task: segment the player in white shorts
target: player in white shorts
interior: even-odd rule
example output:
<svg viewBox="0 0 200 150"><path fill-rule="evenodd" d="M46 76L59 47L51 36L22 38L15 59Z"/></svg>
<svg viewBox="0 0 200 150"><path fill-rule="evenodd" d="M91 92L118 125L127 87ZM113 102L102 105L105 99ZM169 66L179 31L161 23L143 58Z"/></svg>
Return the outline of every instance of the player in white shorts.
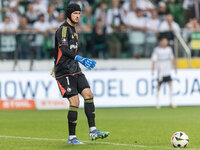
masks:
<svg viewBox="0 0 200 150"><path fill-rule="evenodd" d="M176 72L176 63L174 57L172 48L169 45L168 47L168 42L167 38L161 38L160 43L160 45L154 49L152 56L152 75L154 75L154 70L156 65L158 76L158 83L156 95L157 103L156 108L158 109L160 108L159 93L160 88L162 83L163 83L167 82L169 86L170 92L169 91L170 105L173 108L177 107L172 103L172 82L171 75L172 65L175 70L175 74Z"/></svg>

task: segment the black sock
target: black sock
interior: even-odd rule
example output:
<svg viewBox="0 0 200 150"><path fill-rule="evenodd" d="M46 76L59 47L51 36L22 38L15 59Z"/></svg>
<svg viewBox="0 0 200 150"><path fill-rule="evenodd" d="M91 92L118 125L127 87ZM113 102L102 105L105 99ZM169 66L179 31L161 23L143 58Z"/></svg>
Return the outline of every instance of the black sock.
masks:
<svg viewBox="0 0 200 150"><path fill-rule="evenodd" d="M70 106L68 113L68 121L69 135L75 135L75 131L77 122L77 115L78 115L77 111L78 107L74 106Z"/></svg>
<svg viewBox="0 0 200 150"><path fill-rule="evenodd" d="M89 127L94 127L95 125L95 108L93 100L93 98L89 98L91 99L85 99L84 104L84 108L86 116L87 116Z"/></svg>

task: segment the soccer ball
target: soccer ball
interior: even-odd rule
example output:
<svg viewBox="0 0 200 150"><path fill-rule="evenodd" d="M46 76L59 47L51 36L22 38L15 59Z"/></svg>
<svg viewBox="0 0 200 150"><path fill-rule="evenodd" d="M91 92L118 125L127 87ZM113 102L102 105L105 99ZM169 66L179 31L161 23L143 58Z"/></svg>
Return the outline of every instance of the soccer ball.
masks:
<svg viewBox="0 0 200 150"><path fill-rule="evenodd" d="M184 148L188 145L189 141L189 137L183 132L179 131L181 132L177 132L172 135L171 140L172 145L176 148Z"/></svg>

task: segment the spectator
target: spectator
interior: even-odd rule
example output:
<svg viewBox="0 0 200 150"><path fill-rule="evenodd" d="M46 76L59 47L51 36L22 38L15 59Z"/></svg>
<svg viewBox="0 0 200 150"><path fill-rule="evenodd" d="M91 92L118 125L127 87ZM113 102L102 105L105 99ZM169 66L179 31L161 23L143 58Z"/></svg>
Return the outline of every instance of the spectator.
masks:
<svg viewBox="0 0 200 150"><path fill-rule="evenodd" d="M20 20L20 22L19 26L17 30L18 34L19 33L21 34L17 35L17 43L19 43L18 46L19 54L19 58L22 59L28 59L30 56L30 43L33 38L33 36L29 33L32 31L30 27L28 26L28 22L26 16L22 16Z"/></svg>
<svg viewBox="0 0 200 150"><path fill-rule="evenodd" d="M93 38L92 38L94 42L94 49L92 54L94 54L91 56L101 58L106 58L107 56L106 41L105 26L103 24L102 20L99 18L96 22L96 23L93 30Z"/></svg>
<svg viewBox="0 0 200 150"><path fill-rule="evenodd" d="M121 57L125 58L130 57L130 53L129 48L130 50L129 45L129 41L127 40L128 38L127 28L126 24L121 24L119 28L120 33L118 35L119 38L121 43L121 49L122 49L121 53Z"/></svg>
<svg viewBox="0 0 200 150"><path fill-rule="evenodd" d="M52 4L59 13L64 12L65 8L64 10L64 4L63 0L52 0Z"/></svg>
<svg viewBox="0 0 200 150"><path fill-rule="evenodd" d="M57 28L58 27L65 21L65 14L61 12L61 14L60 12L57 18L57 19L52 22L51 23L51 27L50 25L51 29L50 28L51 32L54 32Z"/></svg>
<svg viewBox="0 0 200 150"><path fill-rule="evenodd" d="M118 0L112 0L112 5L110 9L108 10L107 15L107 31L108 33L112 33L114 28L115 28L119 27L121 23L123 23L122 17L123 18L122 14L122 10L120 8L120 1Z"/></svg>
<svg viewBox="0 0 200 150"><path fill-rule="evenodd" d="M84 11L85 7L89 5L88 1L86 0L70 0L70 3L74 3L78 4L81 8L82 11Z"/></svg>
<svg viewBox="0 0 200 150"><path fill-rule="evenodd" d="M5 22L0 23L0 34L4 34L2 35L1 36L1 40L0 38L1 42L0 44L1 46L1 52L4 52L7 58L12 58L15 50L16 50L16 42L15 35L12 34L15 33L17 28L17 26L11 22L10 18L9 16L5 16L4 21Z"/></svg>
<svg viewBox="0 0 200 150"><path fill-rule="evenodd" d="M31 32L32 30L28 24L28 23L27 19L25 15L23 15L20 19L20 24L19 24L17 32L23 32L23 31L27 32Z"/></svg>
<svg viewBox="0 0 200 150"><path fill-rule="evenodd" d="M107 11L107 3L104 1L103 0L100 4L100 6L95 10L95 14L94 15L96 20L101 19L102 22L105 27L107 23L106 9Z"/></svg>
<svg viewBox="0 0 200 150"><path fill-rule="evenodd" d="M27 10L25 16L26 14L27 20L29 25L31 25L37 20L38 16L36 12L33 7L33 3L29 3L27 7Z"/></svg>
<svg viewBox="0 0 200 150"><path fill-rule="evenodd" d="M46 9L49 4L49 0L40 0L40 3L45 6L46 6Z"/></svg>
<svg viewBox="0 0 200 150"><path fill-rule="evenodd" d="M137 8L137 0L127 0L123 3L122 7L124 15L127 15L129 11L133 10L133 7Z"/></svg>
<svg viewBox="0 0 200 150"><path fill-rule="evenodd" d="M133 2L132 4L131 2L130 9L126 14L125 16L126 20L125 18L125 24L128 25L129 25L129 22L132 17L135 17L137 8L137 4L136 6Z"/></svg>
<svg viewBox="0 0 200 150"><path fill-rule="evenodd" d="M58 12L55 8L53 4L49 4L48 8L48 12L45 15L45 21L49 23L50 27L49 25L49 35L46 37L45 38L44 47L43 45L43 50L45 53L45 58L49 58L48 57L53 55L52 50L53 50L54 44L53 44L55 39L54 34L51 33L54 33L59 26L65 21L65 17L64 12L62 12L58 13Z"/></svg>
<svg viewBox="0 0 200 150"><path fill-rule="evenodd" d="M178 33L180 32L180 28L178 24L174 21L173 16L169 14L168 16L167 14L165 21L164 21L161 23L159 29L161 38L162 37L164 37L168 39L170 46L173 46L174 42L174 33Z"/></svg>
<svg viewBox="0 0 200 150"><path fill-rule="evenodd" d="M33 7L34 11L38 14L36 15L45 14L47 10L47 6L49 5L45 5L45 4L40 1L42 0L35 0L33 4Z"/></svg>
<svg viewBox="0 0 200 150"><path fill-rule="evenodd" d="M122 18L122 10L120 8L120 1L118 0L112 0L112 7L108 10L107 17L107 33L110 34L109 37L108 41L109 49L109 56L112 58L119 58L121 54L121 44L119 36L118 38L118 33L120 25L123 23Z"/></svg>
<svg viewBox="0 0 200 150"><path fill-rule="evenodd" d="M20 16L21 16L20 12L18 6L19 8L18 1L11 1L10 4L10 8L8 12L7 10L7 15L9 15L11 20L11 22L13 22L17 27L19 24Z"/></svg>
<svg viewBox="0 0 200 150"><path fill-rule="evenodd" d="M195 32L200 31L200 26L198 22L197 18L193 17L195 18L190 18L189 22L185 25L185 28L189 30L190 31Z"/></svg>
<svg viewBox="0 0 200 150"><path fill-rule="evenodd" d="M1 19L2 19L6 16L6 12L7 12L11 9L9 7L10 3L9 0L4 0L0 1L0 7L1 5L0 10L0 17L3 17ZM1 22L2 20L0 20Z"/></svg>
<svg viewBox="0 0 200 150"><path fill-rule="evenodd" d="M165 20L165 19L168 14L168 12L167 7L165 2L161 1L160 1L158 5L158 13L159 19L161 22Z"/></svg>
<svg viewBox="0 0 200 150"><path fill-rule="evenodd" d="M169 4L168 2L168 7L169 13L173 16L175 21L182 27L183 27L184 19L183 11L182 2L178 2L175 0L170 0Z"/></svg>
<svg viewBox="0 0 200 150"><path fill-rule="evenodd" d="M54 32L57 28L65 19L63 11L65 6L68 2L73 3L78 3L83 8L83 14L79 29L86 33L80 35L80 43L87 49L93 49L93 42L92 42L95 28L95 21L99 20L96 26L100 26L103 22L103 31L105 28L109 51L109 55L114 58L121 57L124 53L121 49L127 49L128 41L130 43L133 56L138 58L142 56L149 57L153 46L156 41L156 37L159 31L162 36L166 36L169 40L171 47L173 43L173 32L180 32L180 18L178 23L177 20L177 16L181 15L180 11L184 8L185 18L185 28L189 32L185 32L181 35L186 39L189 39L191 32L199 31L198 16L196 8L197 4L197 0L154 0L156 1L148 0L112 0L111 8L107 10L109 0L95 0L94 2L91 0L72 0L68 1L56 0L27 0L26 2L21 0L2 0L0 11L0 17L9 16L12 26L19 26L18 31L21 32L26 32L24 25L27 19L29 27L32 28L36 21L38 25L38 17L41 13L45 14L45 21L49 21L50 26L46 32L40 32L40 36L36 35L37 46L39 45L44 48L46 39L50 38L52 37L46 33L50 32ZM89 2L95 6L98 1L99 6L92 12ZM95 57L105 57L106 53L102 52ZM154 6L151 2L158 5L157 13L154 9ZM27 57L20 54L20 58L26 59ZM128 35L129 40L123 41L124 38ZM130 32L126 33L127 27L128 25ZM41 55L41 59L44 55L42 50ZM37 25L39 29L44 27ZM26 17L22 16L24 11ZM86 54L90 57L90 52ZM2 24L1 17L0 19L0 24ZM123 7L119 7L121 3ZM179 9L177 11L177 5ZM5 32L11 32L11 30ZM42 39L41 36L45 36ZM4 41L7 38L3 38ZM25 8L27 9L25 13ZM21 8L23 4L23 8ZM168 15L170 11L170 15Z"/></svg>
<svg viewBox="0 0 200 150"><path fill-rule="evenodd" d="M178 24L174 21L173 16L169 14L168 16L167 14L165 21L162 22L159 29L160 32L180 32L180 28Z"/></svg>
<svg viewBox="0 0 200 150"><path fill-rule="evenodd" d="M150 16L148 15L149 13L147 12L150 12L153 8L154 10L154 5L148 0L129 0L125 1L122 7L125 15L131 10L132 5L136 5L134 6L142 10L143 10L146 16Z"/></svg>
<svg viewBox="0 0 200 150"><path fill-rule="evenodd" d="M84 10L84 13L82 14L81 23L80 21L81 27L81 31L84 32L92 32L92 28L93 28L95 22L94 18L92 14L92 10L90 6L86 6Z"/></svg>
<svg viewBox="0 0 200 150"><path fill-rule="evenodd" d="M45 21L49 22L50 23L51 23L57 19L58 15L59 15L57 11L55 10L54 5L50 4L48 7L48 10L46 14L45 12Z"/></svg>
<svg viewBox="0 0 200 150"><path fill-rule="evenodd" d="M137 7L142 10L145 11L150 11L154 9L155 8L151 1L149 0L137 0Z"/></svg>
<svg viewBox="0 0 200 150"><path fill-rule="evenodd" d="M129 14L127 18L126 19L128 20L127 24L130 28L130 29L134 30L145 31L147 30L146 25L145 19L144 19L143 15L143 11L139 9L137 9L135 15L133 12Z"/></svg>
<svg viewBox="0 0 200 150"><path fill-rule="evenodd" d="M38 33L35 38L36 49L35 53L36 51L36 59L41 59L43 56L44 54L46 59L48 56L48 54L43 52L43 48L45 47L43 47L45 43L45 39L49 34L48 32L50 28L50 24L47 22L45 22L45 18L44 14L42 14L39 16L39 20L34 23L33 27L35 32Z"/></svg>
<svg viewBox="0 0 200 150"><path fill-rule="evenodd" d="M151 18L149 19L148 20L146 24L147 29L146 36L145 54L143 55L146 57L150 57L152 52L152 51L156 45L157 40L157 36L159 32L158 28L159 30L160 20L158 19L158 15L156 10L152 10L151 13Z"/></svg>
<svg viewBox="0 0 200 150"><path fill-rule="evenodd" d="M145 20L143 16L143 11L139 9L137 9L136 12L136 14L132 13L132 15L128 15L127 20L128 20L127 24L131 30L131 32L129 32L129 39L131 47L132 55L132 56L136 58L140 58L143 54L144 56L144 49L145 39L145 35L144 31L148 30L147 29Z"/></svg>
<svg viewBox="0 0 200 150"><path fill-rule="evenodd" d="M187 32L183 32L188 34L186 36L188 42L190 43L192 56L198 56L199 58L200 54L200 49L196 48L197 43L198 44L197 42L192 42L196 40L192 38L192 33L195 32L199 32L200 30L200 26L197 20L197 18L193 17L194 18L190 18L190 20L185 26Z"/></svg>
<svg viewBox="0 0 200 150"><path fill-rule="evenodd" d="M14 23L13 25L13 21L12 23L11 20L9 16L5 16L4 21L5 22L0 23L0 33L10 34L11 33L15 33L15 32L17 28L17 27Z"/></svg>
<svg viewBox="0 0 200 150"><path fill-rule="evenodd" d="M79 35L83 37L82 38L83 42L81 43L82 45L80 46L82 50L84 56L87 57L88 57L87 55L92 53L91 50L93 46L91 40L92 42L92 33L93 27L95 23L95 20L93 14L92 16L92 11L90 6L88 6L90 5L86 6L83 12L80 22L80 26L78 30L84 33L85 34Z"/></svg>
<svg viewBox="0 0 200 150"><path fill-rule="evenodd" d="M189 23L189 18L193 18L196 17L195 14L195 8L196 10L195 5L197 3L196 0L184 0L183 2L184 16L184 23L185 25L188 21Z"/></svg>
<svg viewBox="0 0 200 150"><path fill-rule="evenodd" d="M152 32L156 34L158 34L159 31L158 31L160 24L160 20L158 18L158 14L156 10L152 10L151 13L151 17L152 18L148 19L147 23L146 27L147 25L147 30Z"/></svg>

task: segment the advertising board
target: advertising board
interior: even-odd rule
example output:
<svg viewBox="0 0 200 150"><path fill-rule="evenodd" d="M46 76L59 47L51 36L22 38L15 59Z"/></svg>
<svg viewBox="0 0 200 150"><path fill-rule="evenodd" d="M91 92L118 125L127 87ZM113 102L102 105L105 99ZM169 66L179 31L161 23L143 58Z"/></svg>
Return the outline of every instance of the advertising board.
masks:
<svg viewBox="0 0 200 150"><path fill-rule="evenodd" d="M87 78L95 97L94 98L96 107L126 107L149 106L155 106L156 102L155 95L157 83L156 77L151 75L151 70L129 70L119 71L115 70L113 71L88 71L84 72ZM0 109L4 109L3 105L8 107L12 109L20 108L20 104L23 106L23 101L29 101L28 103L24 104L24 106L33 105L32 110L35 106L38 109L64 109L68 107L68 101L62 98L57 84L55 79L50 76L48 72L2 72L0 75ZM184 69L182 70L178 70L178 74L172 74L173 82L173 100L176 105L200 105L200 69ZM161 105L165 106L169 104L169 89L166 83L161 88L160 95ZM84 99L80 98L81 102L79 107L83 107L83 100Z"/></svg>

